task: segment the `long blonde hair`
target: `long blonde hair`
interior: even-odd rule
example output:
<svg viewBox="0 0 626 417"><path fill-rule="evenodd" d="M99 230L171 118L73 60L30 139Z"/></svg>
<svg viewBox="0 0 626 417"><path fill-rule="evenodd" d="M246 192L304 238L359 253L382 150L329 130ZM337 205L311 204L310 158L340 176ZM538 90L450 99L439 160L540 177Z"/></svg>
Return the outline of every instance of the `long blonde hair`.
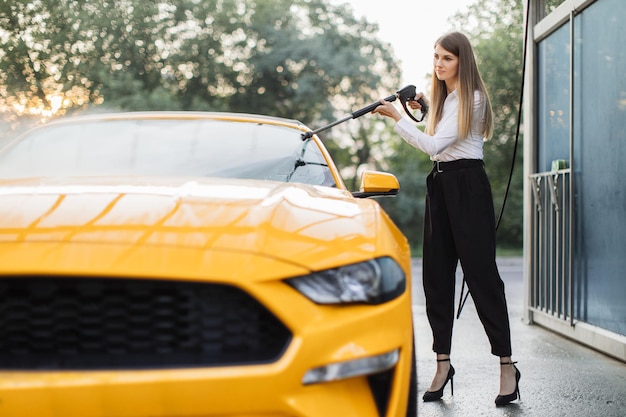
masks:
<svg viewBox="0 0 626 417"><path fill-rule="evenodd" d="M458 76L456 88L459 100L458 114L459 138L464 139L471 134L474 99L474 92L478 91L482 94L485 105L484 109L483 122L480 133L488 140L493 134L493 114L489 96L477 66L472 47L467 37L460 32L452 32L441 37L436 41L434 46L440 46L447 51L455 55L459 60L457 72ZM432 109L428 119L426 130L428 134L434 135L435 129L442 116L445 99L448 95L445 82L438 79L433 70L430 100Z"/></svg>

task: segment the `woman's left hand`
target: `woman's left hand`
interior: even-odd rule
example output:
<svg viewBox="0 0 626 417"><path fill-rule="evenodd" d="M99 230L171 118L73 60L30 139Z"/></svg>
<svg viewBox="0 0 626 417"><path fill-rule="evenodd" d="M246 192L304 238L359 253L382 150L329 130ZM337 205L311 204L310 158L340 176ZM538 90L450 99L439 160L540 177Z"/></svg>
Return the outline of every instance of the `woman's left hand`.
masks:
<svg viewBox="0 0 626 417"><path fill-rule="evenodd" d="M383 116L389 117L393 119L397 122L401 119L401 115L394 105L390 102L383 99L380 100L381 104L372 111L372 113L377 113Z"/></svg>

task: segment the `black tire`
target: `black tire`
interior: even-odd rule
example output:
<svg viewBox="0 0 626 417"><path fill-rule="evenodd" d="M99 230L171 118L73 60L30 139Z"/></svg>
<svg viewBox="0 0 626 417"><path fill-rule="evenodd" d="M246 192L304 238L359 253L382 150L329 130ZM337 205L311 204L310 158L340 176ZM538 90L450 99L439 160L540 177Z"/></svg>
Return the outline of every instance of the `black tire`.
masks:
<svg viewBox="0 0 626 417"><path fill-rule="evenodd" d="M413 342L412 359L412 363L410 381L408 397L407 406L406 417L416 417L418 409L417 390L417 372L416 359L415 342Z"/></svg>

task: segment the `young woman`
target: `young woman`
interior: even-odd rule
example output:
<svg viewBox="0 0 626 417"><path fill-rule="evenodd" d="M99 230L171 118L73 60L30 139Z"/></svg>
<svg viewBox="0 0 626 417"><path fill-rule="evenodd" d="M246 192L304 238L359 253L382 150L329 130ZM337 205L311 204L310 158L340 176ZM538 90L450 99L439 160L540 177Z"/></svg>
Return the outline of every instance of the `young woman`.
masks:
<svg viewBox="0 0 626 417"><path fill-rule="evenodd" d="M510 329L504 287L495 261L495 217L490 184L483 166L483 141L491 136L493 128L492 108L469 41L465 35L455 32L443 36L435 42L434 49L432 87L426 133L422 132L408 120L404 119L393 104L383 100L373 112L396 120L395 130L406 142L428 154L433 162L433 168L427 179L423 245L423 285L425 293L427 315L433 334L433 349L436 354L437 370L430 387L423 397L424 402L441 400L446 384L450 381L452 395L455 370L450 362L451 345L454 311L455 273L459 259L477 311L491 345L491 353L500 359L500 391L495 401L496 405L505 405L518 398L520 373L511 359ZM408 103L414 109L422 108L415 100ZM415 99L422 98L421 92Z"/></svg>

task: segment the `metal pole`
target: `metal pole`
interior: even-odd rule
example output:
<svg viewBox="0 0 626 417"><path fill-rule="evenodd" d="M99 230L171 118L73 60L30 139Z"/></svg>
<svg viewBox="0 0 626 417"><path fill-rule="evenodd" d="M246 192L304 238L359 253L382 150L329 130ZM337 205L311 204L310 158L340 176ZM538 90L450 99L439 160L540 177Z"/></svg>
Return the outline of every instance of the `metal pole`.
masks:
<svg viewBox="0 0 626 417"><path fill-rule="evenodd" d="M573 249L574 243L574 206L575 202L574 195L574 129L574 68L575 32L574 27L575 9L570 12L570 104L569 149L569 165L570 171L569 192L569 223L570 235L569 254L568 252L569 260L570 288L569 289L570 303L569 308L570 312L570 326L574 327L574 293L573 289L574 285L574 272L573 265L574 253Z"/></svg>

